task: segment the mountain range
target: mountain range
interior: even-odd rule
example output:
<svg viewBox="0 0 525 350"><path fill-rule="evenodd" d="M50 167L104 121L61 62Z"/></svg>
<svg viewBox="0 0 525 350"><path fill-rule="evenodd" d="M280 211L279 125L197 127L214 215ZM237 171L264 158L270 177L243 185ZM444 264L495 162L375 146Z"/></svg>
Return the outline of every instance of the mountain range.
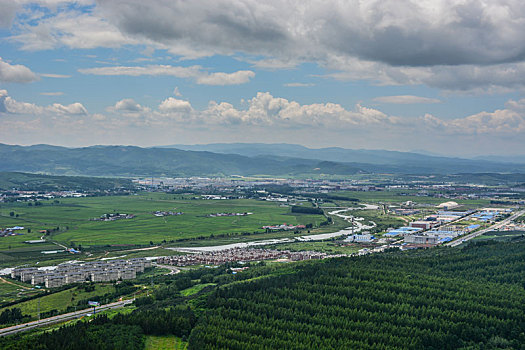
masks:
<svg viewBox="0 0 525 350"><path fill-rule="evenodd" d="M327 174L348 175L361 173L440 174L486 172L525 173L525 164L432 156L415 153L377 150L357 150L334 148L311 149L300 145L282 144L234 144L180 145L146 148L131 146L95 146L79 148L70 148L46 145L23 146L0 144L0 171L17 171L61 175L118 176L210 176L233 175L304 175Z"/></svg>

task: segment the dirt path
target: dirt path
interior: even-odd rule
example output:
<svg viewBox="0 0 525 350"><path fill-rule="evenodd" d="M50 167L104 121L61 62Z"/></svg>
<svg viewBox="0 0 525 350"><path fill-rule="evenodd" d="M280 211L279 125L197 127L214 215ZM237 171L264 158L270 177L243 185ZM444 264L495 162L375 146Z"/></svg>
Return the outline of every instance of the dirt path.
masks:
<svg viewBox="0 0 525 350"><path fill-rule="evenodd" d="M28 287L22 286L12 282L6 280L2 277L0 277L0 281L4 283L10 284L16 286L20 288L27 289L31 289Z"/></svg>

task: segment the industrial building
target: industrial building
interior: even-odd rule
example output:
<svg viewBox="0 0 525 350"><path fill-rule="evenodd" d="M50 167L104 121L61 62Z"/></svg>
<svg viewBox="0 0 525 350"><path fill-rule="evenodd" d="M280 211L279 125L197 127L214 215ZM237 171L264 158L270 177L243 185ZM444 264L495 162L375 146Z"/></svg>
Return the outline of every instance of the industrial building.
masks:
<svg viewBox="0 0 525 350"><path fill-rule="evenodd" d="M372 242L375 238L373 235L369 234L359 234L361 235L355 234L357 235L351 235L347 237L344 241L345 242L359 242L363 243Z"/></svg>
<svg viewBox="0 0 525 350"><path fill-rule="evenodd" d="M423 230L422 228L416 227L400 227L400 228L392 230L391 230L383 235L387 237L401 236L405 236L407 235L416 233Z"/></svg>
<svg viewBox="0 0 525 350"><path fill-rule="evenodd" d="M429 235L409 235L404 237L404 242L406 243L419 244L430 244L434 245L438 243L438 237Z"/></svg>

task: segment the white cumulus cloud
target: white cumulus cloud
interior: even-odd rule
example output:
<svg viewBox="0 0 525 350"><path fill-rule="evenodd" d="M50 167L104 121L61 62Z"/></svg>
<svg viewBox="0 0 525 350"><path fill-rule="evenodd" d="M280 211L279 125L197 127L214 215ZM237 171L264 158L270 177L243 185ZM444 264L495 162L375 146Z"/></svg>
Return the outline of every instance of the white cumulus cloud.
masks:
<svg viewBox="0 0 525 350"><path fill-rule="evenodd" d="M16 114L32 116L49 115L78 116L87 115L88 111L81 103L77 102L67 105L65 105L54 103L48 106L42 106L32 103L24 102L20 102L10 97L6 90L0 90L0 112L8 114Z"/></svg>
<svg viewBox="0 0 525 350"><path fill-rule="evenodd" d="M164 113L169 112L188 112L192 110L192 107L189 101L182 100L171 97L170 97L166 99L159 105L159 110Z"/></svg>
<svg viewBox="0 0 525 350"><path fill-rule="evenodd" d="M0 57L0 82L4 82L27 83L32 82L38 80L38 76L34 73L27 67L22 65L13 65L5 61Z"/></svg>

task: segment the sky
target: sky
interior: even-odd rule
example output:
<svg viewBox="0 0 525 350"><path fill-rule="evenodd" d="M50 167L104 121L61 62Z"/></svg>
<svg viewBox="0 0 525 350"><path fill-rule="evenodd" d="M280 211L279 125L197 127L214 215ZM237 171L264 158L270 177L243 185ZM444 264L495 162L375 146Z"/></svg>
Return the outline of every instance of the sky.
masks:
<svg viewBox="0 0 525 350"><path fill-rule="evenodd" d="M356 149L380 149L427 152L455 156L525 154L525 1L428 0L318 0L198 0L78 0L0 0L0 143L27 145L43 143L73 147L107 144L146 146L227 142L295 143L315 148L335 146Z"/></svg>

